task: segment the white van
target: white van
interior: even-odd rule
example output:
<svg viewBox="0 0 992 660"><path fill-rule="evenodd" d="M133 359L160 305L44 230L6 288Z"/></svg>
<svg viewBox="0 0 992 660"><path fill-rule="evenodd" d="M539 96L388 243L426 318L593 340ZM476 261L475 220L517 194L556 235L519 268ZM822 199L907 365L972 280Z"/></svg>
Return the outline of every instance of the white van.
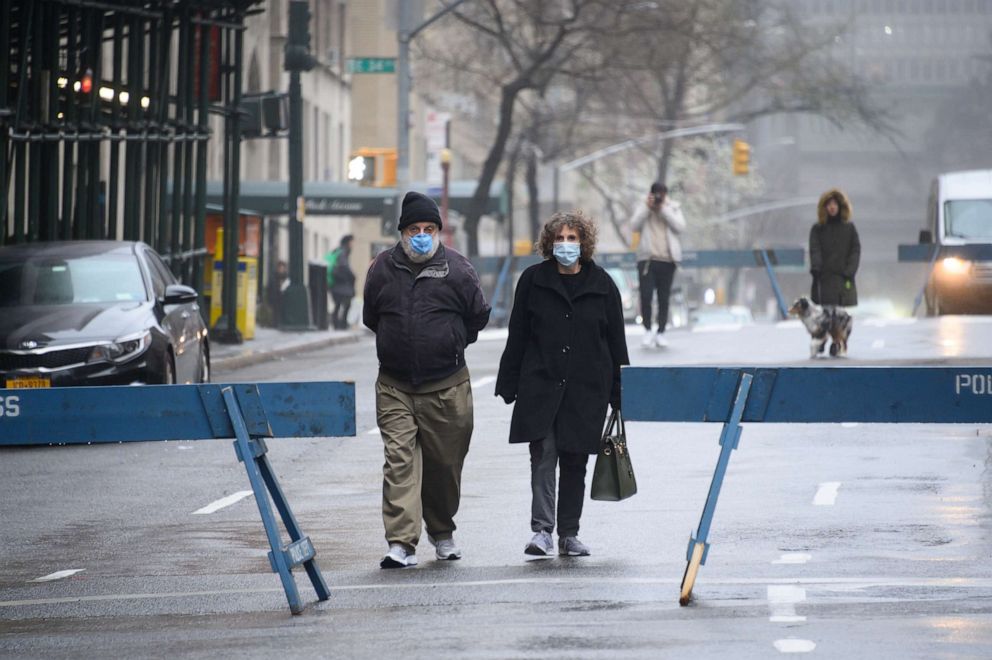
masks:
<svg viewBox="0 0 992 660"><path fill-rule="evenodd" d="M925 295L928 315L992 312L992 170L973 170L941 174L933 181L928 204L927 229L920 232L920 243L936 243L941 250L926 286Z"/></svg>

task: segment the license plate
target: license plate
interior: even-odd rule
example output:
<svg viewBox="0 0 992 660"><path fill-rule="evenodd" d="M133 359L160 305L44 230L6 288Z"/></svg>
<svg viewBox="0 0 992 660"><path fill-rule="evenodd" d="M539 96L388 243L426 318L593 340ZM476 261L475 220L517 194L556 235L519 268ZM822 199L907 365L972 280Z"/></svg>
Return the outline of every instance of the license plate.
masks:
<svg viewBox="0 0 992 660"><path fill-rule="evenodd" d="M15 377L6 379L6 387L10 389L31 388L47 388L51 387L51 380L47 377Z"/></svg>

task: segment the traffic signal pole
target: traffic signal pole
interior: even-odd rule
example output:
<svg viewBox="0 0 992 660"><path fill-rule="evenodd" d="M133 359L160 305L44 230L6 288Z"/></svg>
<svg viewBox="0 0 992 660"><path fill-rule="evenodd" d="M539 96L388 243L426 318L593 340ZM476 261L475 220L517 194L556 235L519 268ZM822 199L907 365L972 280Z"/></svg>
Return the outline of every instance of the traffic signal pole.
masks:
<svg viewBox="0 0 992 660"><path fill-rule="evenodd" d="M723 123L719 124L710 124L681 128L629 140L606 147L586 155L555 166L553 184L553 211L559 211L560 180L560 174L574 170L587 164L626 150L638 145L651 142L661 142L669 139L707 134L717 134L744 130L745 125L737 123Z"/></svg>
<svg viewBox="0 0 992 660"><path fill-rule="evenodd" d="M234 68L229 110L225 118L225 146L226 152L224 214L222 292L221 314L211 330L211 337L220 343L239 344L243 342L243 336L237 326L237 275L239 262L240 198L240 145L241 141L239 108L242 94L242 80L243 30L236 30L234 36L234 61L238 65Z"/></svg>
<svg viewBox="0 0 992 660"><path fill-rule="evenodd" d="M303 219L300 215L303 196L302 107L300 73L297 69L290 72L289 95L289 173L288 190L289 212L289 273L290 285L283 291L281 328L303 330L310 328L309 299L307 288L304 282L303 253Z"/></svg>
<svg viewBox="0 0 992 660"><path fill-rule="evenodd" d="M314 61L309 52L310 41L309 26L310 14L307 0L292 0L289 4L289 31L285 52L284 68L290 72L289 95L289 169L288 194L289 222L289 285L282 295L280 328L290 330L304 330L313 329L310 322L309 295L304 281L303 246L303 196L302 99L300 75L302 71L308 71L314 67Z"/></svg>

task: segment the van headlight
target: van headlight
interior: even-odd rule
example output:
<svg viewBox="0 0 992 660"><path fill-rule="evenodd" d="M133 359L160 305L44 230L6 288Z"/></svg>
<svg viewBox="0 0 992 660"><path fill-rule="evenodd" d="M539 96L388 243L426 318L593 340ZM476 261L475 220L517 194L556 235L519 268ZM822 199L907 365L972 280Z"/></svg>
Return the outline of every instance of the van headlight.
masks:
<svg viewBox="0 0 992 660"><path fill-rule="evenodd" d="M953 276L958 276L966 274L969 270L971 265L969 261L954 256L942 259L941 266L944 273Z"/></svg>
<svg viewBox="0 0 992 660"><path fill-rule="evenodd" d="M142 332L118 338L114 341L98 345L93 348L86 362L110 362L121 363L134 358L146 351L151 344L151 334L150 329Z"/></svg>

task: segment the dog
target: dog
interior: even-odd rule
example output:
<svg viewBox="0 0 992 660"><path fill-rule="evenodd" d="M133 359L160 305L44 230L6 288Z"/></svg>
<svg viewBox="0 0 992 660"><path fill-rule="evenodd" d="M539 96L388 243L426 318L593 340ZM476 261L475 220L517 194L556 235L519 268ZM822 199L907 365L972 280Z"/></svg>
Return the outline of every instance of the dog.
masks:
<svg viewBox="0 0 992 660"><path fill-rule="evenodd" d="M846 356L848 342L853 326L853 319L849 313L840 307L830 306L824 307L814 303L807 296L802 296L793 303L789 310L789 314L799 318L811 336L810 347L810 358L814 358L824 351L827 340L831 340L829 351L830 357Z"/></svg>

